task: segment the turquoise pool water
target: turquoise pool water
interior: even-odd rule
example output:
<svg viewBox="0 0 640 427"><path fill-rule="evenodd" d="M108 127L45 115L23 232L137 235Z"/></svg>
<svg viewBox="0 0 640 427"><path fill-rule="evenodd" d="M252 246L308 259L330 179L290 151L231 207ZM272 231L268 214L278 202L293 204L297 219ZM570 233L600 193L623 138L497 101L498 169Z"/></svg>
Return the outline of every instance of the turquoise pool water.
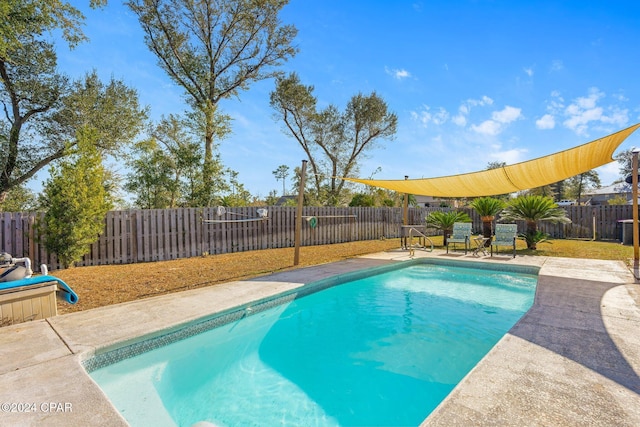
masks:
<svg viewBox="0 0 640 427"><path fill-rule="evenodd" d="M425 264L400 269L334 286L185 339L95 370L90 374L132 426L160 425L190 426L202 420L218 426L309 426L418 425L529 308L533 301L537 277L533 275Z"/></svg>

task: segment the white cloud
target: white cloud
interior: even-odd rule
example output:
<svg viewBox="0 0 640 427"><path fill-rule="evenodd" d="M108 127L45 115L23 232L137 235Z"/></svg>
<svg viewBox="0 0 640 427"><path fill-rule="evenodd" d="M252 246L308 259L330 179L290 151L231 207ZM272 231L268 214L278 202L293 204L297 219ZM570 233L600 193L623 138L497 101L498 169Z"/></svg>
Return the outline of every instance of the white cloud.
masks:
<svg viewBox="0 0 640 427"><path fill-rule="evenodd" d="M623 126L627 124L629 120L629 113L627 109L621 109L617 106L609 107L609 115L602 118L604 123L609 123L614 124L618 126Z"/></svg>
<svg viewBox="0 0 640 427"><path fill-rule="evenodd" d="M534 73L533 68L531 67L527 67L522 70L530 77L532 77Z"/></svg>
<svg viewBox="0 0 640 427"><path fill-rule="evenodd" d="M468 106L482 106L491 105L493 104L493 100L487 96L486 95L479 99L480 100L469 99L465 101Z"/></svg>
<svg viewBox="0 0 640 427"><path fill-rule="evenodd" d="M500 123L508 124L520 118L521 116L521 109L516 107L506 106L503 110L494 112L492 114L492 119Z"/></svg>
<svg viewBox="0 0 640 427"><path fill-rule="evenodd" d="M396 78L399 79L410 77L410 73L407 71L403 69L401 70L396 70L395 75Z"/></svg>
<svg viewBox="0 0 640 427"><path fill-rule="evenodd" d="M548 105L547 108L548 111L553 114L561 114L565 108L564 101L561 97L557 97L557 98L551 100Z"/></svg>
<svg viewBox="0 0 640 427"><path fill-rule="evenodd" d="M563 70L564 68L563 62L560 60L555 60L551 62L550 70L551 72L555 72Z"/></svg>
<svg viewBox="0 0 640 427"><path fill-rule="evenodd" d="M486 95L479 99L469 99L465 101L459 106L457 115L453 116L451 120L455 124L459 126L466 126L467 122L467 118L471 111L471 107L493 105L493 100Z"/></svg>
<svg viewBox="0 0 640 427"><path fill-rule="evenodd" d="M613 95L612 95L616 100L621 102L625 102L629 100L623 93L618 93Z"/></svg>
<svg viewBox="0 0 640 427"><path fill-rule="evenodd" d="M522 117L521 109L516 107L506 106L502 111L494 111L492 114L492 119L484 121L479 125L472 125L471 129L476 132L481 134L493 136L497 135L503 131L504 126Z"/></svg>
<svg viewBox="0 0 640 427"><path fill-rule="evenodd" d="M411 75L407 70L403 69L390 69L386 67L385 68L385 72L390 75L399 80L406 78L411 77Z"/></svg>
<svg viewBox="0 0 640 427"><path fill-rule="evenodd" d="M580 97L575 100L575 103L579 108L588 109L594 108L598 101L606 95L596 88L589 88L589 95L586 97Z"/></svg>
<svg viewBox="0 0 640 427"><path fill-rule="evenodd" d="M553 129L555 126L555 121L554 117L550 114L545 114L539 119L535 122L538 129Z"/></svg>
<svg viewBox="0 0 640 427"><path fill-rule="evenodd" d="M563 122L564 126L574 131L579 135L587 135L587 126L590 121L599 121L602 119L603 109L599 107L581 111L575 108L575 105L572 105L567 108L567 113L570 117Z"/></svg>
<svg viewBox="0 0 640 427"><path fill-rule="evenodd" d="M452 122L457 125L460 126L465 126L467 122L467 121L466 117L462 114L458 114L458 115L452 117Z"/></svg>
<svg viewBox="0 0 640 427"><path fill-rule="evenodd" d="M448 120L449 116L449 114L444 108L440 107L438 110L438 112L434 114L433 119L434 124L439 125L443 124L444 123Z"/></svg>
<svg viewBox="0 0 640 427"><path fill-rule="evenodd" d="M493 120L487 120L478 125L472 125L471 128L475 132L486 135L494 136L500 133L501 129L501 124Z"/></svg>
<svg viewBox="0 0 640 427"><path fill-rule="evenodd" d="M489 154L489 156L497 161L504 162L508 165L514 164L523 161L528 150L524 149L510 149L512 150L501 151Z"/></svg>
<svg viewBox="0 0 640 427"><path fill-rule="evenodd" d="M432 114L430 106L424 105L422 111L418 112L411 112L412 119L417 121L421 123L425 128L431 123L435 125L441 125L445 123L449 118L449 114L444 108L440 107L434 112Z"/></svg>
<svg viewBox="0 0 640 427"><path fill-rule="evenodd" d="M564 109L564 114L567 118L563 123L564 126L572 130L579 135L587 136L589 125L593 123L610 124L618 126L623 126L629 121L629 114L628 110L615 105L605 108L597 104L605 97L605 93L595 88L590 88L587 96L577 98L569 105Z"/></svg>

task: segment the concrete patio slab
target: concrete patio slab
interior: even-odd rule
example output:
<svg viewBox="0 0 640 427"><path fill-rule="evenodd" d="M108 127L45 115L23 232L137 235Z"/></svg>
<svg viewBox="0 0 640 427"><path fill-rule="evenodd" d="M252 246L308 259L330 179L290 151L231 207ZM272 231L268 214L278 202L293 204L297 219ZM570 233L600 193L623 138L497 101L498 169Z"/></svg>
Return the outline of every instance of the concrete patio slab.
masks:
<svg viewBox="0 0 640 427"><path fill-rule="evenodd" d="M36 321L18 324L6 327L0 329L0 374L12 371L73 354L70 350L45 320L38 320Z"/></svg>
<svg viewBox="0 0 640 427"><path fill-rule="evenodd" d="M622 263L599 261L548 259L540 272L535 302L529 311L451 393L422 425L429 426L508 425L565 426L598 425L603 426L640 426L640 347L635 336L640 324L640 309L631 295L638 288L631 273Z"/></svg>
<svg viewBox="0 0 640 427"><path fill-rule="evenodd" d="M126 422L84 370L75 355L50 360L45 363L29 366L0 376L0 405L5 405L0 416L0 424L4 426L83 426L127 426Z"/></svg>
<svg viewBox="0 0 640 427"><path fill-rule="evenodd" d="M640 339L637 333L640 326L639 291L633 275L621 262L530 257L480 257L416 251L415 256L485 263L541 266L535 305L468 375L424 422L423 426L522 425L553 426L564 425L601 425L640 426ZM142 337L157 336L238 306L244 306L286 292L295 292L308 283L348 272L411 259L407 251L391 251L324 265L287 271L258 278L136 301L0 329L0 403L34 403L36 411L10 411L2 415L2 424L23 426L126 425L125 421L82 367L81 362L95 353L122 346ZM59 412L49 410L51 402L62 405ZM73 409L65 412L65 404Z"/></svg>

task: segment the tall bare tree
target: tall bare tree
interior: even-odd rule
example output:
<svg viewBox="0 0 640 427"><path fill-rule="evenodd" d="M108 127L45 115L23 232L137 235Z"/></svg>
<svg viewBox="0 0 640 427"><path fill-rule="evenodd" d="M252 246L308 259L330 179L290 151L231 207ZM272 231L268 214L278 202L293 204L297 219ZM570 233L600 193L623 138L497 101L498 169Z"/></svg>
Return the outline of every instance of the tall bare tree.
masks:
<svg viewBox="0 0 640 427"><path fill-rule="evenodd" d="M228 126L220 126L220 120L226 118L218 110L218 103L223 99L238 96L240 91L248 89L251 83L279 75L276 68L298 52L291 44L298 31L291 25L281 25L278 14L289 0L132 0L126 3L137 16L145 34L145 41L150 50L157 56L159 65L171 79L185 90L191 107L202 112L204 116L203 134L205 149L203 172L205 182L211 182L214 174L214 138L219 138L229 131Z"/></svg>
<svg viewBox="0 0 640 427"><path fill-rule="evenodd" d="M286 195L285 185L286 179L289 174L289 170L290 168L286 165L280 165L276 170L272 171L272 172L276 179L281 180L282 180L283 189L282 192L282 196Z"/></svg>
<svg viewBox="0 0 640 427"><path fill-rule="evenodd" d="M340 177L350 177L358 172L359 161L371 150L380 139L393 139L397 125L397 116L388 110L387 104L374 92L367 96L360 93L352 97L343 113L336 106L330 105L319 112L316 107L317 101L313 94L313 87L301 84L298 76L294 73L283 78L278 78L276 88L271 94L271 106L276 110L276 117L284 122L284 132L296 139L308 157L315 185L316 196L331 205L341 203L340 197L345 181Z"/></svg>

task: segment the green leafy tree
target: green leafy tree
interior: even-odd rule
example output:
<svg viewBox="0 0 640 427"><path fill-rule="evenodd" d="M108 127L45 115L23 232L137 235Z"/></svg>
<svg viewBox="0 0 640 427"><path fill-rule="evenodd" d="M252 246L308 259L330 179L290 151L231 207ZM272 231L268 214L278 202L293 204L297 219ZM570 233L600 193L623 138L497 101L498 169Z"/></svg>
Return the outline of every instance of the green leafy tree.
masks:
<svg viewBox="0 0 640 427"><path fill-rule="evenodd" d="M173 159L160 149L154 139L138 142L134 149L135 157L127 163L131 171L127 176L127 180L124 187L127 191L135 195L134 205L144 209L159 209L175 207L176 195L178 191L178 184L172 179L173 169Z"/></svg>
<svg viewBox="0 0 640 427"><path fill-rule="evenodd" d="M297 141L304 151L308 159L316 197L325 204L334 205L341 203L341 195L345 181L339 178L353 176L359 171L359 163L380 139L391 139L395 136L397 124L397 116L388 110L387 104L375 92L370 95L357 94L351 98L344 112L340 112L336 106L331 105L321 110L317 110L317 100L313 94L313 87L302 85L297 74L293 73L288 76L277 79L276 88L271 94L271 105L275 111L276 118L284 122L283 132Z"/></svg>
<svg viewBox="0 0 640 427"><path fill-rule="evenodd" d="M224 206L235 207L247 206L251 204L252 200L250 192L245 189L243 184L238 179L238 172L227 168L226 172L229 176L230 186L230 193L225 195L220 198L220 204Z"/></svg>
<svg viewBox="0 0 640 427"><path fill-rule="evenodd" d="M375 199L373 195L364 193L356 193L349 204L350 207L371 207L375 206Z"/></svg>
<svg viewBox="0 0 640 427"><path fill-rule="evenodd" d="M285 185L286 179L289 174L289 167L286 165L280 165L277 169L272 172L277 180L282 180L282 196L286 196Z"/></svg>
<svg viewBox="0 0 640 427"><path fill-rule="evenodd" d="M632 163L633 149L629 149L620 152L613 157L618 162L619 166L620 180L618 181L624 181L626 177L632 175Z"/></svg>
<svg viewBox="0 0 640 427"><path fill-rule="evenodd" d="M185 117L178 115L171 114L166 117L162 117L159 123L151 129L151 135L158 143L158 147L162 149L165 158L170 169L171 183L171 191L169 203L169 207L174 207L178 205L191 206L206 206L206 201L210 199L210 194L203 194L197 191L193 193L188 189L195 187L202 189L204 185L200 169L203 159L202 147L198 140L198 120L189 114Z"/></svg>
<svg viewBox="0 0 640 427"><path fill-rule="evenodd" d="M381 200L381 205L387 207L394 207L395 205L396 204L394 200L389 198L385 198Z"/></svg>
<svg viewBox="0 0 640 427"><path fill-rule="evenodd" d="M264 200L264 205L269 206L275 206L278 201L280 197L277 194L277 190L271 190L268 195Z"/></svg>
<svg viewBox="0 0 640 427"><path fill-rule="evenodd" d="M12 188L8 193L4 202L0 203L0 212L19 212L32 211L37 209L37 199L35 194L30 190L24 186L20 185Z"/></svg>
<svg viewBox="0 0 640 427"><path fill-rule="evenodd" d="M61 30L63 39L72 47L87 39L81 29L84 17L80 11L67 2L58 0L3 0L0 4L0 57L8 61L20 60L17 51L24 46L25 39L32 39L54 30ZM91 0L89 3L92 8L105 5L107 0Z"/></svg>
<svg viewBox="0 0 640 427"><path fill-rule="evenodd" d="M145 34L145 41L150 50L158 57L158 64L174 82L184 89L191 107L202 114L202 136L204 140L203 183L208 186L214 185L222 172L216 163L214 139L222 137L231 131L228 125L229 118L218 111L219 101L239 95L240 91L248 89L251 83L274 77L278 74L277 67L297 53L292 44L297 32L294 26L281 24L278 15L281 9L288 3L284 0L204 0L195 2L190 0L132 0L126 3L137 16ZM211 197L209 203L213 201L212 191L208 191Z"/></svg>
<svg viewBox="0 0 640 427"><path fill-rule="evenodd" d="M442 211L433 211L426 218L426 226L429 228L434 228L437 230L442 230L444 236L443 241L443 245L446 247L448 236L453 230L454 223L459 222L471 222L471 219L467 213L460 211L450 211L446 212Z"/></svg>
<svg viewBox="0 0 640 427"><path fill-rule="evenodd" d="M61 93L67 88L67 79L55 73L55 54L51 44L30 42L22 45L12 51L20 60L14 63L0 57L0 101L3 105L4 115L0 120L0 129L3 148L0 154L0 202L4 199L11 188L24 183L47 163L63 155L65 147L50 147L46 138L31 138L24 142L23 130L31 123L35 123L41 117L49 119L48 113L59 106ZM35 127L31 126L31 134L35 132Z"/></svg>
<svg viewBox="0 0 640 427"><path fill-rule="evenodd" d="M526 191L526 195L535 196L545 197L549 197L553 200L555 198L557 194L555 190L553 185L545 185L547 186L537 187Z"/></svg>
<svg viewBox="0 0 640 427"><path fill-rule="evenodd" d="M493 162L488 162L486 169L489 170L502 168L507 166L507 164L506 162L496 161L491 161Z"/></svg>
<svg viewBox="0 0 640 427"><path fill-rule="evenodd" d="M57 145L63 145L69 141L73 141L78 130L85 126L89 126L97 131L95 142L97 147L105 153L114 154L121 154L143 129L149 108L140 106L137 91L127 86L123 81L112 78L106 83L101 81L95 70L85 74L83 78L72 82L70 89L61 96L61 107L53 112L52 121L44 122L46 136Z"/></svg>
<svg viewBox="0 0 640 427"><path fill-rule="evenodd" d="M607 202L608 205L627 205L628 203L627 198L623 195L617 195L617 196L610 198Z"/></svg>
<svg viewBox="0 0 640 427"><path fill-rule="evenodd" d="M481 197L473 200L470 205L478 214L481 218L483 225L483 236L488 239L491 239L492 233L492 224L495 217L504 207L505 203L499 199L491 197ZM485 246L489 246L491 242L487 239Z"/></svg>
<svg viewBox="0 0 640 427"><path fill-rule="evenodd" d="M134 138L141 129L147 112L139 107L136 91L129 88L120 81L113 79L107 84L102 83L95 72L89 73L83 78L71 83L56 71L56 58L53 46L45 42L36 41L25 44L16 50L20 59L12 63L0 59L0 101L4 108L4 118L0 118L0 141L4 147L0 155L0 203L11 188L26 182L50 163L65 156L74 149L76 131L87 124L97 130L96 144L105 152L116 153Z"/></svg>
<svg viewBox="0 0 640 427"><path fill-rule="evenodd" d="M171 114L150 127L149 132L151 139L137 143L132 157L128 162L131 172L127 177L126 189L137 196L136 205L145 208L172 208L178 206L205 206L209 198L209 194L205 192L202 180L201 164L202 160L202 147L198 142L193 128L194 122L189 118Z"/></svg>
<svg viewBox="0 0 640 427"><path fill-rule="evenodd" d="M500 217L501 222L526 221L526 233L522 236L526 240L528 249L536 250L536 243L540 242L542 238L541 233L538 232L537 225L539 221L548 221L554 223L570 223L571 221L566 215L566 211L558 206L551 197L536 195L524 195L511 200L503 210Z"/></svg>
<svg viewBox="0 0 640 427"><path fill-rule="evenodd" d="M52 167L50 171L50 179L46 182L42 202L46 210L41 227L45 232L44 244L48 251L56 254L63 265L67 267L80 260L98 238L104 227L104 219L107 212L112 206L109 194L106 188L107 175L102 163L101 155L96 145L99 134L95 129L86 127L79 130L77 140L73 154L63 160L58 168Z"/></svg>
<svg viewBox="0 0 640 427"><path fill-rule="evenodd" d="M567 180L563 180L552 184L549 186L551 189L552 194L550 194L556 198L556 200L560 200L566 192L565 187L565 181Z"/></svg>
<svg viewBox="0 0 640 427"><path fill-rule="evenodd" d="M46 40L52 31L61 31L64 40L72 47L86 38L80 29L85 16L68 2L57 0L6 0L0 3L0 99L4 113L0 120L0 202L6 197L10 189L23 184L42 168L65 155L64 146L55 137L62 134L63 142L74 140L77 127L69 130L61 123L54 127L55 114L64 104L65 95L73 90L66 77L56 72L56 57L54 46ZM91 0L91 7L104 5L107 1Z"/></svg>
<svg viewBox="0 0 640 427"><path fill-rule="evenodd" d="M304 206L320 206L321 204L318 199L318 195L314 190L314 185L311 179L309 179L309 171L307 168L306 175L304 193ZM301 167L297 166L294 169L292 178L291 182L290 193L297 196L299 192L300 187L301 173ZM284 206L297 206L297 200L291 200L292 204L286 204L290 201L285 202Z"/></svg>
<svg viewBox="0 0 640 427"><path fill-rule="evenodd" d="M570 199L574 199L580 202L583 194L586 189L599 188L601 184L600 178L596 170L592 170L587 172L580 174L565 180L565 190L564 197Z"/></svg>

